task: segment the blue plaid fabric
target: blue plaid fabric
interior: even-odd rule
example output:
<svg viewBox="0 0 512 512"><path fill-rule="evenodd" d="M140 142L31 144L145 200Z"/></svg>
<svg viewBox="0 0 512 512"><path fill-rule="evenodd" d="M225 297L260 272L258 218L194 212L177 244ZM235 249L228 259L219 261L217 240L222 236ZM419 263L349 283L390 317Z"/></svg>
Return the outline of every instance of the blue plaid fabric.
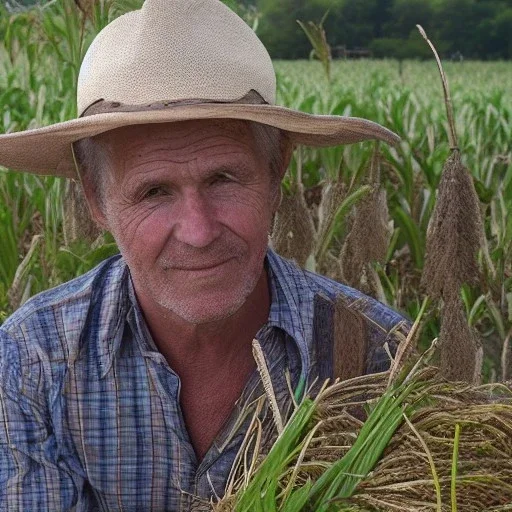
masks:
<svg viewBox="0 0 512 512"><path fill-rule="evenodd" d="M257 371L253 374L230 416L202 461L197 461L179 405L180 380L153 343L134 296L128 269L123 259L118 256L105 261L85 275L31 299L0 327L0 510L10 512L77 511L175 511L207 508L208 501L223 494L228 476L250 418L243 415L244 405L262 393ZM328 304L341 296L360 313L368 328L368 360L365 372L386 369L388 362L384 344L393 345L393 332L408 329L408 322L396 312L357 291L318 275L301 270L269 249L265 262L271 290L271 307L268 321L257 334L265 355L279 403L285 403L290 391L283 374L288 369L293 387L302 381L310 383L318 376L318 351L315 347L315 304L318 297Z"/></svg>

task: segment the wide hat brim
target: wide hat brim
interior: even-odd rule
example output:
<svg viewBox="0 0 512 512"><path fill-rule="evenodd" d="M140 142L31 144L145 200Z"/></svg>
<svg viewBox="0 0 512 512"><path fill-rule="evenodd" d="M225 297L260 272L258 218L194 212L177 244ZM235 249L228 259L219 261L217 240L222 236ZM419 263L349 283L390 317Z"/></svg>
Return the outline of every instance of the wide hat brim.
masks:
<svg viewBox="0 0 512 512"><path fill-rule="evenodd" d="M100 113L48 126L0 136L0 165L10 169L42 175L52 175L73 178L77 176L73 158L72 143L84 138L90 137L125 126L131 125L213 119L235 119L251 121L272 126L287 132L293 143L310 146L323 147L354 143L372 139L386 142L393 145L398 143L400 139L395 133L374 122L359 118L340 116L309 114L279 106L270 105L211 103L198 103L194 104L176 105L166 109Z"/></svg>

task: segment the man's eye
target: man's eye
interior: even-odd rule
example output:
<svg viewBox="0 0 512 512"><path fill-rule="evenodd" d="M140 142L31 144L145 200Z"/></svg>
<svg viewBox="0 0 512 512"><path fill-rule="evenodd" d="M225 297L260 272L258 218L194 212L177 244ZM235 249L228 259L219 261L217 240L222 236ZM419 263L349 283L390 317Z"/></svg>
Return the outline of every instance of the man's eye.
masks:
<svg viewBox="0 0 512 512"><path fill-rule="evenodd" d="M233 181L232 177L227 174L222 173L224 174L219 174L214 176L211 181L212 184L228 183Z"/></svg>
<svg viewBox="0 0 512 512"><path fill-rule="evenodd" d="M166 194L166 192L164 188L163 187L155 186L156 187L152 187L145 192L143 196L145 199L150 198L151 198Z"/></svg>

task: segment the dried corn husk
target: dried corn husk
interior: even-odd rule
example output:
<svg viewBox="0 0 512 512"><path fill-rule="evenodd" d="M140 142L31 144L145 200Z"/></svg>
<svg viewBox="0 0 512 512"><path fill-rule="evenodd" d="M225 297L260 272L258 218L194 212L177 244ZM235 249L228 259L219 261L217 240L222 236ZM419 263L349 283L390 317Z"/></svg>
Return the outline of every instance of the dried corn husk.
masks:
<svg viewBox="0 0 512 512"><path fill-rule="evenodd" d="M7 294L10 307L14 310L21 306L26 299L26 296L30 297L31 276L27 275L31 262L43 241L43 235L37 234L32 237L32 239L28 251L19 265L16 270L14 278Z"/></svg>

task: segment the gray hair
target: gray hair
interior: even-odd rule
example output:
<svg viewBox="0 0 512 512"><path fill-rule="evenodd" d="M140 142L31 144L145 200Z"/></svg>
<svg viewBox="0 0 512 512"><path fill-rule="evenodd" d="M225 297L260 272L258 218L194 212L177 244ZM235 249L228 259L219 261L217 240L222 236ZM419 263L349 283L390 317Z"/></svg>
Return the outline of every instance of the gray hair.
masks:
<svg viewBox="0 0 512 512"><path fill-rule="evenodd" d="M75 156L82 181L87 181L99 202L100 206L105 207L105 176L110 174L105 171L113 165L112 156L109 145L98 137L90 137L76 141L73 145ZM280 185L281 177L284 171L286 148L290 142L287 135L277 128L271 126L253 122L248 122L254 140L259 153L262 158L267 160L270 173L273 192L277 195L280 191Z"/></svg>

